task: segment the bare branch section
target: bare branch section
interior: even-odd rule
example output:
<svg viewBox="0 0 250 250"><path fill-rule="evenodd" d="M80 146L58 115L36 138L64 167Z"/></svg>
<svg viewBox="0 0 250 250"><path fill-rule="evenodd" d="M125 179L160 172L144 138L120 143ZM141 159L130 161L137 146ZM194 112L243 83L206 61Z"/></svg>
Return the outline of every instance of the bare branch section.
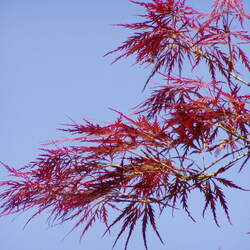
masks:
<svg viewBox="0 0 250 250"><path fill-rule="evenodd" d="M76 220L75 227L82 226L82 236L99 219L106 227L106 232L110 231L117 223L121 224L115 243L127 232L125 250L135 228L140 223L145 250L148 249L147 230L150 225L161 242L164 242L158 231L156 217L167 209L182 208L193 221L194 219L189 208L189 200L194 190L199 190L205 201L201 206L202 215L209 209L216 224L220 225L217 213L218 205L223 209L229 222L231 222L228 205L224 193L224 188L231 188L249 192L249 187L243 187L224 177L226 173L235 168L240 171L247 166L250 156L250 132L249 95L246 89L250 84L240 77L240 69L250 70L249 59L240 44L250 43L250 37L242 27L245 19L249 19L240 0L216 0L211 13L207 14L201 13L186 5L186 1L176 0L153 0L145 2L130 1L144 8L144 12L141 16L145 20L137 23L118 25L135 31L122 45L107 54L120 53L115 61L132 55L136 55L136 63L152 65L152 71L147 82L157 73L163 77L163 83L153 90L150 96L142 103L136 107L134 116L129 117L117 111L117 121L109 124L95 124L85 120L83 124L66 125L62 130L73 135L68 140L52 142L51 147L56 143L56 149L45 149L38 158L27 166L17 170L3 164L10 175L9 180L1 182L0 205L1 215L22 212L35 207L37 211L32 218L47 209L51 212L51 221L62 223L69 220ZM199 71L200 65L207 66L208 75L204 81L197 77L193 79L184 76L182 70L187 64L187 69ZM110 210L116 210L117 216L113 221L109 220ZM69 146L60 146L66 142Z"/></svg>

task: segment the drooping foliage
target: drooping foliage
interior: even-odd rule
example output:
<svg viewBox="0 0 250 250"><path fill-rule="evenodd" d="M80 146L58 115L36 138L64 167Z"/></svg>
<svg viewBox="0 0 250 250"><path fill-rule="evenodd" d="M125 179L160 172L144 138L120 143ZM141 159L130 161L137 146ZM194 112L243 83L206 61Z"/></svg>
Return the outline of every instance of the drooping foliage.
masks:
<svg viewBox="0 0 250 250"><path fill-rule="evenodd" d="M250 16L246 13L241 0L216 0L210 13L202 13L190 7L182 0L154 0L140 2L136 1L131 2L144 8L144 13L139 16L143 21L136 23L118 25L134 32L122 45L107 54L120 53L114 61L134 55L136 63L149 65L153 68L144 88L155 74L162 77L161 83L153 89L151 94L145 101L134 108L134 116L130 117L117 111L118 120L109 124L95 124L87 120L82 124L71 124L62 129L73 136L66 141L72 145L59 147L65 141L57 141L55 149L44 149L40 156L27 166L17 170L4 165L13 178L0 183L3 190L0 195L2 215L22 212L35 207L37 212L34 216L50 208L52 218L62 223L68 220L76 220L75 227L82 226L82 237L97 219L106 224L106 232L110 231L115 224L120 223L121 227L114 245L122 234L127 232L125 250L137 224L140 224L145 248L148 249L146 233L148 225L152 228L161 241L163 241L158 231L156 217L166 209L182 208L193 221L194 219L189 208L189 199L193 191L199 190L205 201L200 205L204 215L205 211L210 209L215 222L218 226L217 206L222 207L230 223L230 216L223 188L231 188L248 191L225 177L225 173L234 168L241 170L247 166L250 155L249 150L250 146L249 131L250 119L248 90L250 83L241 76L250 70L250 64L245 50L250 38L243 24ZM110 210L116 210L118 214L114 221L109 221Z"/></svg>

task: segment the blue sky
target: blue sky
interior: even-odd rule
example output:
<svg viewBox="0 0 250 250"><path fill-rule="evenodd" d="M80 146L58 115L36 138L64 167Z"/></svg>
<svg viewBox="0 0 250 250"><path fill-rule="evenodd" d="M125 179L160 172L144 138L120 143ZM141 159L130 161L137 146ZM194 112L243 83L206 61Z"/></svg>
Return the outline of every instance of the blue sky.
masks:
<svg viewBox="0 0 250 250"><path fill-rule="evenodd" d="M116 23L128 23L135 20L134 14L139 13L139 9L126 0L89 1L77 0L70 1L64 0L21 0L0 0L0 7L0 105L1 109L0 149L1 155L0 160L11 166L18 168L26 164L37 156L42 143L67 136L55 129L62 127L61 124L70 122L69 118L79 122L84 118L111 121L116 115L110 111L109 107L128 113L130 109L144 99L148 92L142 93L141 91L147 77L148 70L138 66L131 66L134 62L130 59L111 65L113 57L102 57L106 52L118 46L127 36L129 32L110 25ZM192 223L180 210L172 218L169 211L161 217L159 228L166 243L163 247L155 237L150 238L149 247L160 250L191 250L195 249L216 250L221 246L221 250L249 250L250 238L246 233L250 230L250 200L249 195L234 191L229 193L229 203L232 209L233 226L229 226L222 214L222 228L217 228L213 222L211 216L207 214L205 220L201 217L199 211L200 198L194 197L192 208L197 219L198 223ZM101 238L103 227L97 223L79 244L80 229L75 231L63 240L64 235L71 229L72 224L67 224L51 228L45 223L48 213L34 219L23 231L23 226L29 214L5 217L0 218L0 233L1 250L66 250L70 249L83 250L111 249L115 233L110 237ZM130 249L142 250L143 246L139 229L131 241ZM239 183L250 184L246 172L241 176L236 175ZM190 5L197 7L201 1L189 0ZM206 8L213 1L203 1L201 7ZM250 10L250 3L245 1L247 9ZM0 176L5 176L5 172L0 169ZM124 246L119 242L116 249Z"/></svg>

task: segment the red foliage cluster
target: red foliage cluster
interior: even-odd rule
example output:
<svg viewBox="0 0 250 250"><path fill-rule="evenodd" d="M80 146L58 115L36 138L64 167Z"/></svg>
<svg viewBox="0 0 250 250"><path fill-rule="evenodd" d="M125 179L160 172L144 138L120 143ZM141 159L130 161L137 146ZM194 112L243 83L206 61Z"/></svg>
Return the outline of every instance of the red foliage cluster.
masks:
<svg viewBox="0 0 250 250"><path fill-rule="evenodd" d="M249 160L249 127L250 123L249 104L249 95L243 94L250 83L241 78L239 69L250 70L250 64L247 56L241 46L250 42L250 38L243 28L244 20L249 17L240 0L217 0L210 14L201 13L187 6L184 0L153 0L149 3L130 1L145 8L145 14L140 15L145 21L136 23L118 25L136 31L133 35L118 48L108 53L121 52L115 61L131 55L136 55L136 63L152 65L152 71L147 82L157 73L163 77L164 84L159 85L146 100L135 108L135 118L131 118L119 112L116 122L107 125L95 124L88 121L81 125L73 124L62 130L78 136L68 140L75 145L52 149L47 149L30 165L18 170L5 166L15 179L0 183L3 190L0 195L2 214L21 212L33 207L37 207L36 215L48 208L52 208L51 215L53 219L62 222L77 218L76 227L84 223L82 236L97 219L106 224L106 233L117 223L123 221L115 243L127 228L128 232L125 249L137 223L141 222L144 245L147 250L146 228L150 224L158 237L162 241L156 225L155 214L160 213L166 208L174 209L180 205L194 221L189 209L189 197L194 190L199 190L204 197L203 214L207 209L211 210L215 223L219 225L217 217L217 205L221 206L230 222L228 207L222 187L246 190L224 177L225 172L236 167L241 170ZM193 79L182 76L188 72L183 70L183 65L190 65L190 71L202 72L205 65L209 75L206 81L197 77ZM115 209L119 213L112 223L108 221L110 209Z"/></svg>

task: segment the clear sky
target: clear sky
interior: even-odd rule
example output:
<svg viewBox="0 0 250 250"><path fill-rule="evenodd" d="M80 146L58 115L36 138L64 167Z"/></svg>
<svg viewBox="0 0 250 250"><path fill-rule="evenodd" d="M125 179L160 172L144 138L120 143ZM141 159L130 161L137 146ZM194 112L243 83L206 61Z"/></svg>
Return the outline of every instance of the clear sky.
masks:
<svg viewBox="0 0 250 250"><path fill-rule="evenodd" d="M118 46L127 36L129 32L110 25L116 23L128 23L136 18L132 15L139 13L139 9L126 0L87 1L81 0L0 0L0 112L1 116L0 131L0 160L11 166L18 168L26 164L37 156L42 143L68 136L56 130L63 123L69 123L71 118L79 123L83 118L110 121L115 117L109 107L128 113L130 109L144 99L148 92L140 93L147 77L148 70L138 66L132 66L132 59L125 60L111 66L113 57L102 57L106 52ZM173 218L169 212L163 214L159 223L159 228L166 243L163 247L155 237L150 237L149 247L158 250L192 250L196 249L211 250L250 250L250 236L246 234L250 229L250 195L235 191L228 194L233 222L233 226L228 225L223 214L221 220L222 228L217 228L209 213L205 216L205 220L201 217L200 198L194 197L192 208L198 222L194 223L187 218L182 211L177 211ZM0 250L83 250L111 249L115 234L102 238L103 228L100 224L94 225L79 244L80 229L75 231L63 240L65 235L71 228L72 224L66 224L50 228L46 225L47 213L35 218L23 231L23 226L29 214L0 218ZM143 250L139 228L130 244L130 249ZM250 184L247 171L240 176L236 175L238 183ZM189 0L190 5L197 7L202 1L202 8L209 6L213 1L203 1ZM124 245L119 242L115 249L121 249ZM0 178L7 173L0 169ZM250 11L250 2L246 0L247 8Z"/></svg>

